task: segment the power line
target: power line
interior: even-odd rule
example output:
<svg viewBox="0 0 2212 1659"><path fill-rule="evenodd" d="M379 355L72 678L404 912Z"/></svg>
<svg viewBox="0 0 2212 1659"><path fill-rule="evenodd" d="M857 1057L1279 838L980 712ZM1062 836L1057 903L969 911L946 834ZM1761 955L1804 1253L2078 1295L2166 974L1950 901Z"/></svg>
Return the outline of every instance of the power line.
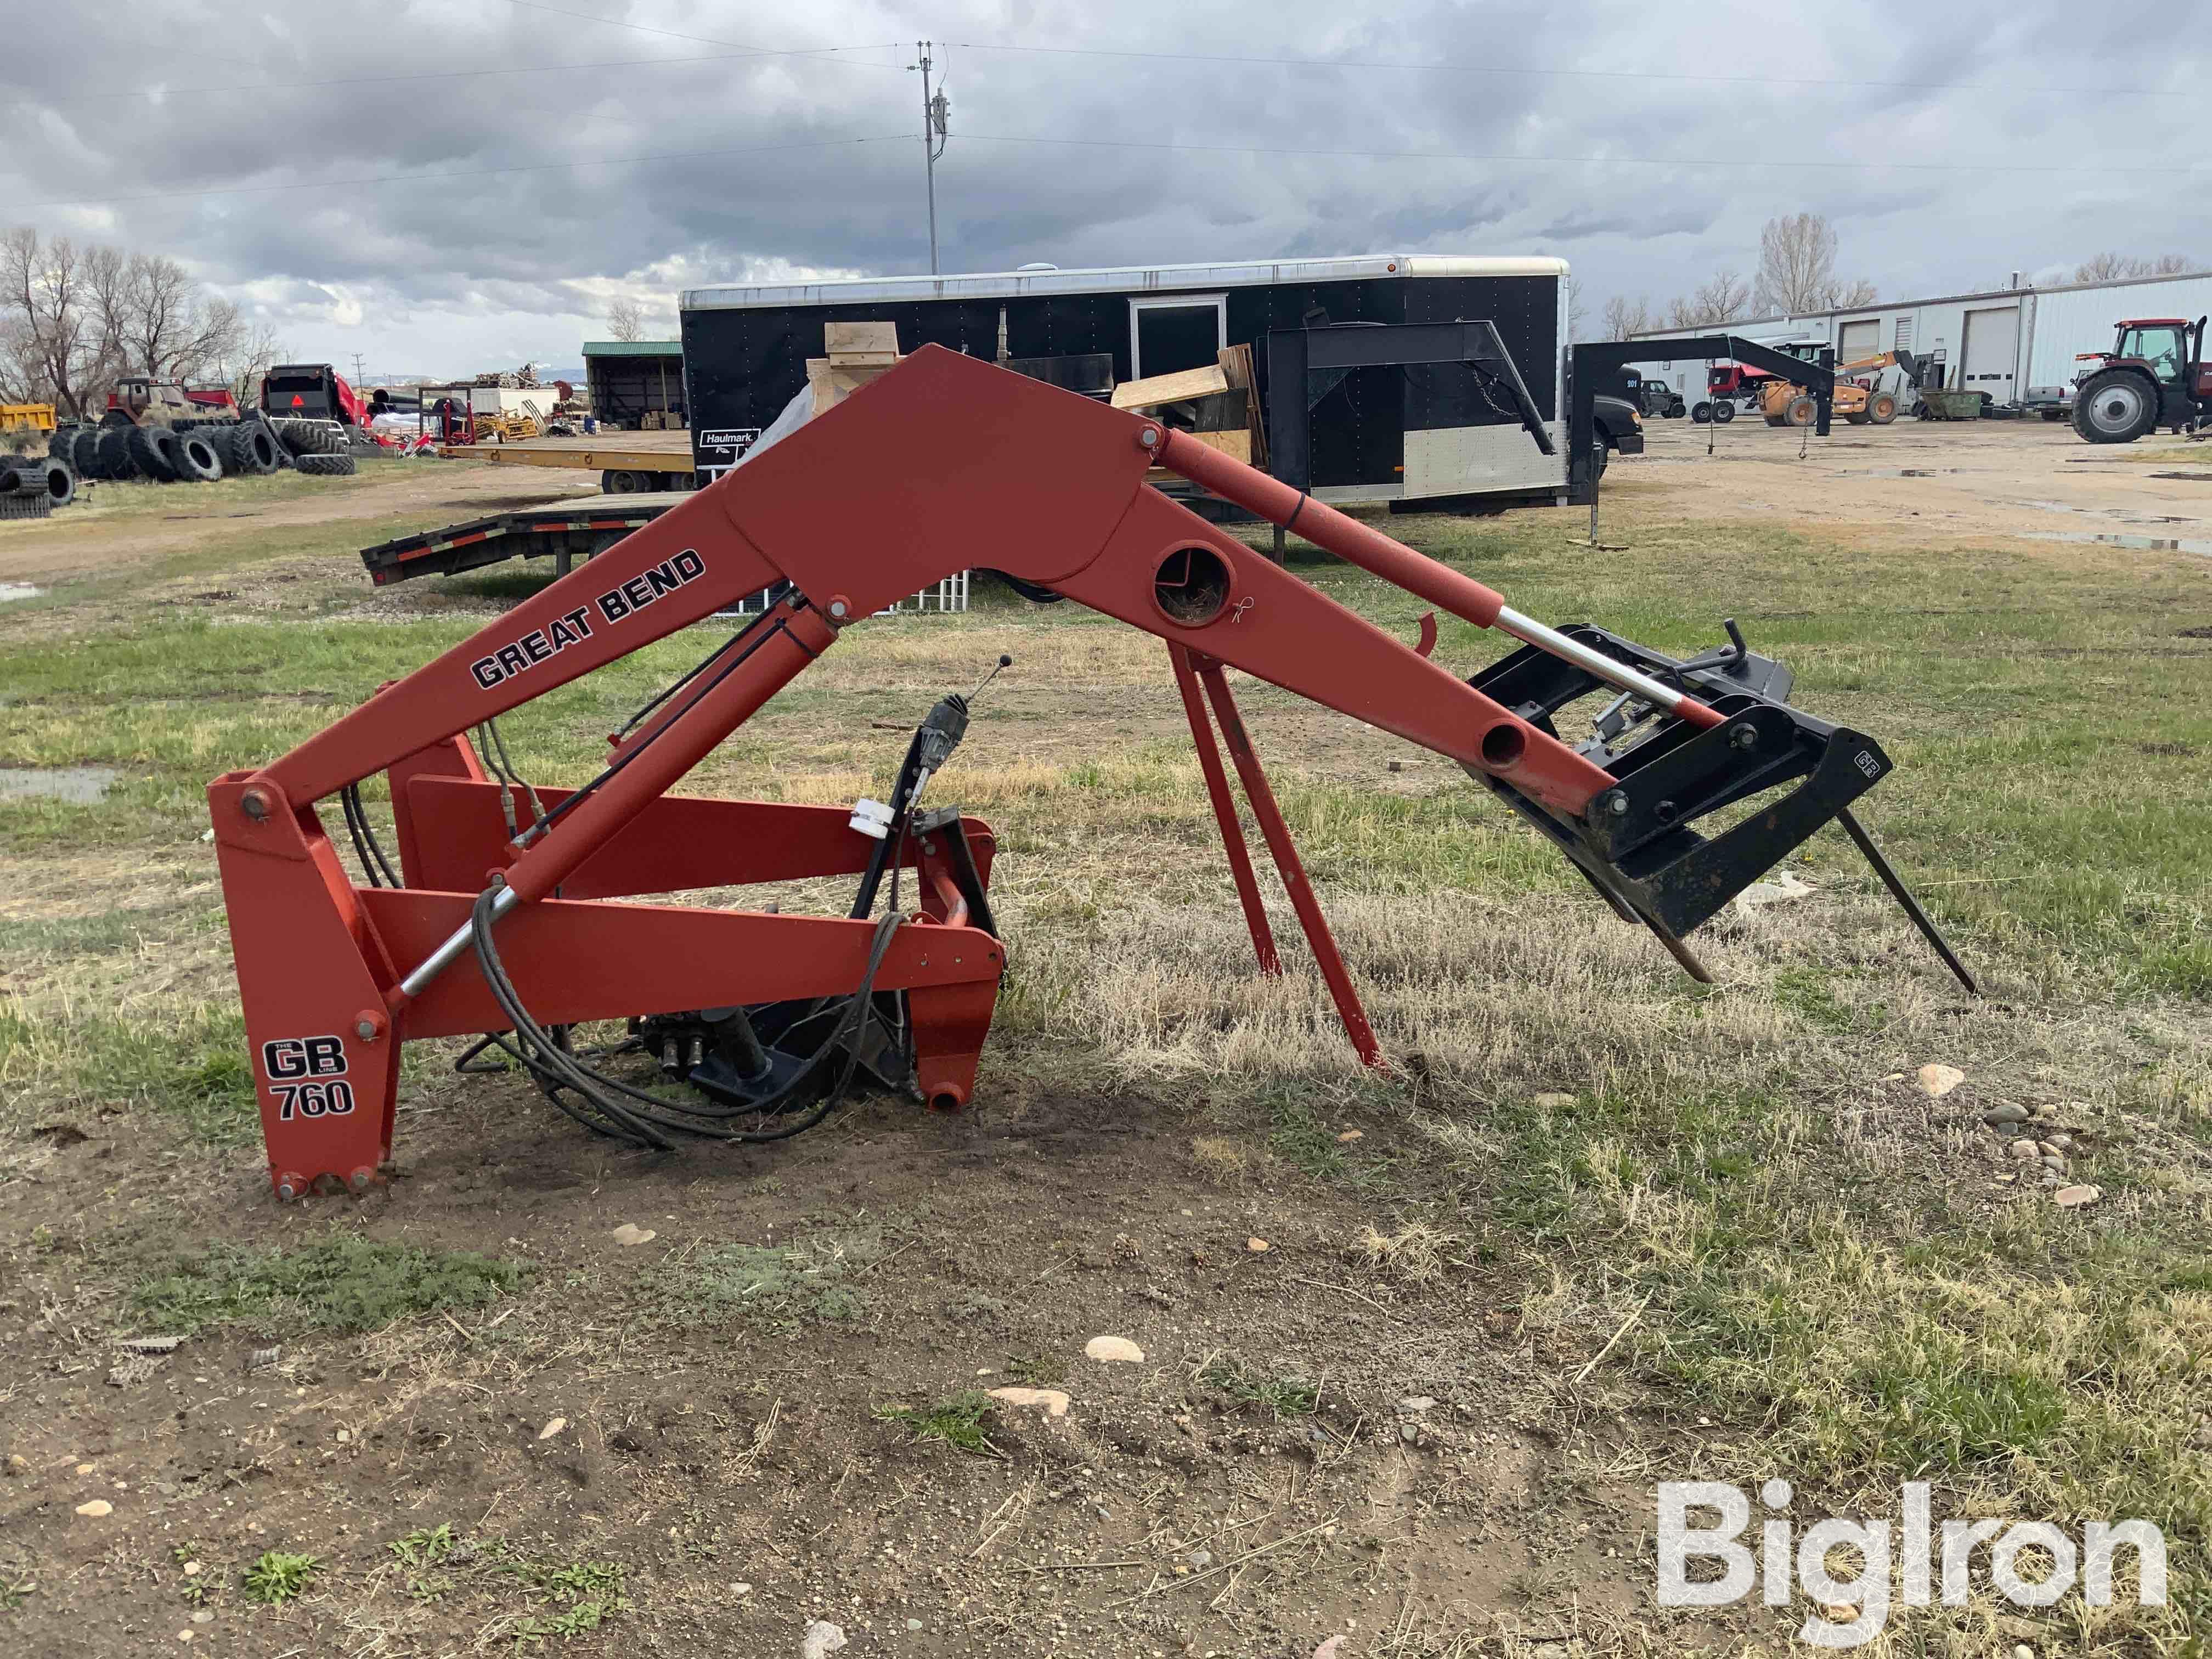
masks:
<svg viewBox="0 0 2212 1659"><path fill-rule="evenodd" d="M505 0L510 5L580 21L619 27L656 36L720 46L737 46L739 43L679 32L544 3L544 0ZM892 43L881 46L769 50L744 48L763 56L815 57L839 52L888 49ZM864 64L857 60L827 60L849 62L854 66L896 70L899 65Z"/></svg>
<svg viewBox="0 0 2212 1659"><path fill-rule="evenodd" d="M2199 94L2131 87L2018 86L1880 79L1795 76L1771 74L1728 75L1577 69L1454 63L1306 58L1255 55L1211 54L965 42L957 44L965 49L1039 55L1103 57L1178 63L1205 63L1317 70L1353 69L1516 76L1710 82L1715 84L2044 94L2060 94L2071 100L2087 94L2196 99Z"/></svg>
<svg viewBox="0 0 2212 1659"><path fill-rule="evenodd" d="M898 43L826 48L817 53L744 51L653 58L623 59L306 80L295 79L221 86L141 88L124 91L76 95L70 98L24 100L0 109L49 108L146 99L166 101L178 99L329 88L642 67L720 63L796 56L811 62L846 62L820 53L885 50ZM896 64L866 64L870 67L899 70Z"/></svg>
<svg viewBox="0 0 2212 1659"><path fill-rule="evenodd" d="M1472 161L1476 162L1720 168L1879 169L1947 173L2094 173L2102 176L2161 175L2208 176L2207 169L2195 167L2119 167L2094 164L2059 165L1987 163L1941 163L1873 161L1771 161L1634 155L1548 155L1508 153L1317 149L1183 143L1164 141L1116 140L963 133L963 137L982 142L1072 147L1099 147L1161 151L1322 158Z"/></svg>
<svg viewBox="0 0 2212 1659"><path fill-rule="evenodd" d="M873 143L910 142L915 134L859 136L799 143L605 157L486 168L391 174L295 183L234 186L198 191L163 191L102 198L63 198L16 204L24 209L74 206L99 206L246 194L325 190L395 183L413 183L564 170L581 167L650 163L834 148Z"/></svg>

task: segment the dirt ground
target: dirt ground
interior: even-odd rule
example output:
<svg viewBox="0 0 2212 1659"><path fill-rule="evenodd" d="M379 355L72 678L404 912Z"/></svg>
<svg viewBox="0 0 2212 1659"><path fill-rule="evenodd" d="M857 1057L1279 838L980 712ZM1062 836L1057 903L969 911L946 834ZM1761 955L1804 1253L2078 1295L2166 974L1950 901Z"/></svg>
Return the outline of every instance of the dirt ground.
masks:
<svg viewBox="0 0 2212 1659"><path fill-rule="evenodd" d="M2110 447L2087 445L2065 424L2033 420L1957 422L1900 421L1887 427L1837 425L1828 439L1741 417L1715 428L1681 419L1646 421L1647 453L1616 461L1607 473L1606 491L1713 518L1779 515L1858 526L1891 538L1974 538L1998 534L2086 540L2106 535L2204 541L2212 552L2212 441L2193 444L2168 437Z"/></svg>
<svg viewBox="0 0 2212 1659"><path fill-rule="evenodd" d="M454 1076L455 1044L421 1054L403 1080L396 1178L368 1197L275 1206L256 1143L210 1146L88 1084L1 1152L0 1656L38 1659L205 1651L250 1659L437 1659L489 1653L796 1659L812 1620L838 1625L851 1659L1053 1655L1083 1659L1542 1659L1787 1650L1801 1607L1716 1624L1651 1609L1653 1471L1740 1474L1755 1423L1718 1424L1655 1362L1626 1383L1605 1365L1644 1310L1575 1287L1577 1243L1522 1247L1521 1221L1437 1185L1417 1064L1404 1111L1351 1087L1274 1085L1255 1129L1249 1090L1191 1067L1080 1090L1030 1084L1021 1064L1058 1040L1035 1016L977 1110L943 1116L874 1098L789 1144L652 1155L588 1139L517 1079ZM1914 548L2011 537L2212 538L2212 452L2094 449L2040 422L1793 431L1650 421L1649 453L1607 472L1605 526L1780 518ZM409 518L419 528L588 489L596 480L426 461L374 465L350 486L195 517L182 491L110 502L34 534L0 526L0 580L108 587L151 556L217 555L242 530L336 532ZM192 845L24 855L0 903L0 927L115 930L77 999L227 1018L236 1004L209 850ZM206 1322L149 1352L118 1345L155 1322L145 1279L214 1242L305 1250L341 1237L513 1263L503 1293L343 1334L301 1327L297 1304ZM1838 1164L1873 1143L1896 1185L2014 1180L1975 1119L1950 1128L1901 1066L1983 1033L1946 982L1898 990L1901 929L1869 906L1881 938L1850 1078L1815 1079L1805 1135L1847 1126ZM1487 916L1482 947L1552 994L1617 1004L1623 1025L1662 1024L1672 1005L1615 992L1548 907ZM1124 636L1109 634L1050 709L1098 752L1176 737L1170 698L1123 672ZM1297 770L1418 804L1447 769L1401 745L1344 746L1322 716L1269 706L1266 734ZM428 627L432 586L358 595L304 558L271 558L152 604L273 611L309 589ZM1025 918L1095 906L1030 858L1071 832L1048 811L1000 872ZM1605 1064L1563 1042L1499 1064L1570 1118ZM1182 876L1136 841L1103 852L1137 933ZM1066 1409L1000 1402L967 1444L933 1414L1006 1385L1064 1392ZM298 1594L261 1602L244 1587L270 1550L314 1558ZM2096 1027L2117 1073L2178 1036L2148 1013L2122 1038ZM1948 1652L2008 1659L2018 1628L1980 1610ZM1225 965L1243 948L1218 868L1203 869ZM1741 988L1760 927L1719 945L1724 986ZM870 738L896 748L915 694L902 686ZM812 736L792 740L823 775L855 763ZM1076 764L1066 735L1000 765ZM2035 1086L2070 1102L2057 1037ZM1528 517L1571 538L1588 522L1573 510ZM1139 1358L1089 1358L1099 1335L1127 1338ZM1493 1165L1516 1154L1477 1133L1469 1154ZM1346 948L1378 953L1345 906ZM1577 1164L1563 1179L1601 1188L1608 1170ZM1411 902L1369 930L1407 929Z"/></svg>

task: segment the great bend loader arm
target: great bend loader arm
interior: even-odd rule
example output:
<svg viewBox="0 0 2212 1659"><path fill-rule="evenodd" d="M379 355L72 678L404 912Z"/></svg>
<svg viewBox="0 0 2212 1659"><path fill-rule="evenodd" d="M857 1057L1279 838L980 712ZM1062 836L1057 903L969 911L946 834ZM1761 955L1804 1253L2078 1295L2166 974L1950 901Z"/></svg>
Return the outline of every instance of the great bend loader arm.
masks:
<svg viewBox="0 0 2212 1659"><path fill-rule="evenodd" d="M902 997L919 1090L939 1107L968 1100L1004 963L1004 946L976 921L991 850L986 826L934 813L892 860L919 870L922 913L895 922L615 902L621 896L862 871L878 846L847 824L846 809L667 798L665 792L855 623L956 571L988 566L1057 592L1167 641L1263 963L1274 957L1195 688L1203 684L1356 1042L1379 1059L1235 713L1222 666L1234 666L1452 758L1539 822L1623 914L1647 921L1692 965L1678 939L1888 769L1876 746L1786 708L1787 672L1740 648L1681 665L1588 628L1556 632L1513 611L1495 592L1161 425L933 346L265 767L217 778L210 800L275 1188L287 1198L331 1180L365 1189L390 1156L399 1041L511 1029L518 1002L545 1026L869 993ZM538 791L542 817L511 829L514 799L460 737L473 726L768 588L782 594L615 743L606 772L580 792ZM1468 682L1382 631L1143 483L1163 464L1469 622L1511 634L1528 647ZM402 869L392 885L356 885L323 831L315 805L381 770L389 774ZM1615 696L1611 738L1570 747L1553 726L1559 707L1590 690ZM1688 818L1802 777L1781 806L1706 843ZM1704 902L1685 903L1663 879L1685 860L1736 842L1735 855L1692 872ZM1638 781L1638 767L1664 775L1659 797ZM1802 804L1820 775L1833 773L1828 796Z"/></svg>

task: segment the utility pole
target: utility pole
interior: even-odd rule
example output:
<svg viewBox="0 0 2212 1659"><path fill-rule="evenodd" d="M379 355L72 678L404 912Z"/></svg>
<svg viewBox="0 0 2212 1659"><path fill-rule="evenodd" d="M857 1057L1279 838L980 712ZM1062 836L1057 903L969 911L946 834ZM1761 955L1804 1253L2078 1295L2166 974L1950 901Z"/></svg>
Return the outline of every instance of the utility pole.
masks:
<svg viewBox="0 0 2212 1659"><path fill-rule="evenodd" d="M940 88L933 94L930 77L933 64L929 53L933 43L926 40L917 43L919 62L909 68L918 69L922 76L923 137L925 150L927 192L931 274L939 274L939 263L934 194L934 161L941 157L949 138L949 100Z"/></svg>
<svg viewBox="0 0 2212 1659"><path fill-rule="evenodd" d="M353 355L353 362L356 371L353 383L357 386L363 383L364 376L364 355L357 352Z"/></svg>

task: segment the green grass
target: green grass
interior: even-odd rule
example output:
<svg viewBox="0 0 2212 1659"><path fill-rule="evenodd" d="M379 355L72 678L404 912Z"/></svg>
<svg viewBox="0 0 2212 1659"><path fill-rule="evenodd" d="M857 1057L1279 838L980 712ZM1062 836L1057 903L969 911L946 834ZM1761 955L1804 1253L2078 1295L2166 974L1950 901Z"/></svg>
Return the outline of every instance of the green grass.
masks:
<svg viewBox="0 0 2212 1659"><path fill-rule="evenodd" d="M1213 1355L1196 1371L1196 1382L1236 1407L1263 1409L1277 1419L1314 1414L1320 1402L1319 1384L1297 1376L1272 1376L1250 1366L1231 1353Z"/></svg>
<svg viewBox="0 0 2212 1659"><path fill-rule="evenodd" d="M934 1441L969 1455L999 1456L999 1449L990 1441L986 1425L994 1409L994 1402L981 1391L968 1389L925 1407L879 1403L872 1409L876 1419L896 1425L906 1430L911 1444Z"/></svg>
<svg viewBox="0 0 2212 1659"><path fill-rule="evenodd" d="M295 1599L306 1592L320 1571L320 1559L311 1555L271 1550L264 1553L245 1570L241 1578L242 1589L248 1600L277 1607Z"/></svg>
<svg viewBox="0 0 2212 1659"><path fill-rule="evenodd" d="M859 1318L865 1306L852 1278L884 1253L881 1231L866 1226L820 1229L784 1245L726 1244L710 1247L655 1267L642 1276L640 1304L652 1322L682 1327L714 1325L739 1320L786 1333L813 1321L845 1322Z"/></svg>
<svg viewBox="0 0 2212 1659"><path fill-rule="evenodd" d="M516 1289L531 1271L526 1264L464 1251L437 1252L337 1233L313 1243L283 1249L252 1249L219 1242L184 1255L137 1281L130 1293L131 1306L149 1329L188 1334L211 1325L247 1322L262 1330L357 1332L374 1330L408 1316L483 1306Z"/></svg>

